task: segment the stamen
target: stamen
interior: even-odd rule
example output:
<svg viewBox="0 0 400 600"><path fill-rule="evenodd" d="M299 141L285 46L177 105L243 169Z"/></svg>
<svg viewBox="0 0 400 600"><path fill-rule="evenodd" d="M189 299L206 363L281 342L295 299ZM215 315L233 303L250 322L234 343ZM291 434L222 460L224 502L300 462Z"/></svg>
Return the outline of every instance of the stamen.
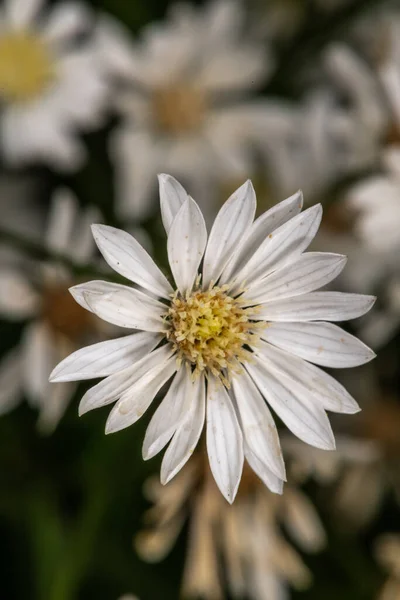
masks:
<svg viewBox="0 0 400 600"><path fill-rule="evenodd" d="M254 330L265 324L253 320L255 312L253 307L249 309L243 308L241 298L233 298L227 294L228 286L209 288L205 291L198 289L184 298L177 291L173 296L170 308L165 318L169 326L167 333L167 338L174 346L180 361L184 361L191 366L193 378L197 378L202 371L209 372L219 378L226 387L230 387L229 378L229 373L241 371L241 363L250 361L252 357L247 347L259 342L259 337Z"/></svg>

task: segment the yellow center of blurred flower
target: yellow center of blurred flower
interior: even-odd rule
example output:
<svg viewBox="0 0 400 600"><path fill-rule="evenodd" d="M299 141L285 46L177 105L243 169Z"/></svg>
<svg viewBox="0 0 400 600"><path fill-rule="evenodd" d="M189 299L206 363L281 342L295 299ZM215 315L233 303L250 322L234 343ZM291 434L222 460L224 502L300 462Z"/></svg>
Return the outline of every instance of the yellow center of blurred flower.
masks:
<svg viewBox="0 0 400 600"><path fill-rule="evenodd" d="M26 31L17 31L0 35L0 96L11 102L22 102L30 100L38 96L49 84L54 78L54 65L50 54L44 42L39 38Z"/></svg>
<svg viewBox="0 0 400 600"><path fill-rule="evenodd" d="M258 325L248 319L247 312L241 305L239 300L231 297L227 294L225 287L213 287L206 291L198 290L184 298L179 293L175 294L166 318L170 326L166 337L174 344L180 359L185 361L194 366L195 375L206 369L222 380L225 385L229 386L227 376L230 369L238 371L238 363L250 359L251 352L244 347L248 344L253 344L256 336L250 331Z"/></svg>
<svg viewBox="0 0 400 600"><path fill-rule="evenodd" d="M93 315L88 311L82 308L74 299L65 286L48 287L43 296L42 313L45 320L54 334L66 337L72 341L75 341L83 336L90 326L93 320Z"/></svg>
<svg viewBox="0 0 400 600"><path fill-rule="evenodd" d="M180 135L190 133L199 130L203 122L206 108L206 99L204 93L192 86L188 85L173 86L175 87L161 88L155 91L153 95L152 102L153 115L157 128L163 133L174 135Z"/></svg>

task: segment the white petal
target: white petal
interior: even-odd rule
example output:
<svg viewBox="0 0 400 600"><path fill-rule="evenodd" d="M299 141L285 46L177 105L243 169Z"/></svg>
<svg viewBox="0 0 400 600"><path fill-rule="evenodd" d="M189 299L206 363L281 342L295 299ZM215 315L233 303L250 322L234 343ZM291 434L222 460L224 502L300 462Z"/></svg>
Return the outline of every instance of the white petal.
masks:
<svg viewBox="0 0 400 600"><path fill-rule="evenodd" d="M166 312L166 308L163 304L160 308L153 304L158 301L149 298L149 301L143 301L142 294L137 290L121 286L120 290L102 295L86 293L85 298L94 313L103 320L122 327L137 329L148 331L159 332L165 330L165 323L161 315Z"/></svg>
<svg viewBox="0 0 400 600"><path fill-rule="evenodd" d="M78 215L78 204L75 196L68 188L58 188L54 193L52 198L49 217L45 239L46 246L54 252L67 252L70 248L70 243L74 227L74 222Z"/></svg>
<svg viewBox="0 0 400 600"><path fill-rule="evenodd" d="M261 461L255 454L253 454L245 442L244 445L244 449L245 457L249 465L256 474L269 489L274 493L279 494L283 494L283 487L284 481L276 476L266 465L265 462Z"/></svg>
<svg viewBox="0 0 400 600"><path fill-rule="evenodd" d="M280 418L295 435L310 445L327 450L333 450L335 446L333 434L325 411L311 400L307 401L299 391L299 389L290 389L284 383L263 360L255 356L255 363L245 365L248 371L262 394Z"/></svg>
<svg viewBox="0 0 400 600"><path fill-rule="evenodd" d="M117 272L146 289L159 296L169 299L169 295L174 291L165 277L148 254L136 240L127 233L109 226L101 225L93 225L92 230L96 243L108 264Z"/></svg>
<svg viewBox="0 0 400 600"><path fill-rule="evenodd" d="M48 398L50 385L48 379L51 371L57 361L56 349L54 345L52 336L45 323L38 321L34 321L26 327L21 342L23 359L24 363L22 373L25 388L28 394L30 401L33 405L40 405L44 400Z"/></svg>
<svg viewBox="0 0 400 600"><path fill-rule="evenodd" d="M312 241L318 229L322 216L322 209L321 205L316 205L297 215L276 230L269 234L243 268L235 277L238 285L245 281L248 285L255 281L264 277L274 270L291 261L304 251Z"/></svg>
<svg viewBox="0 0 400 600"><path fill-rule="evenodd" d="M240 242L253 221L256 208L256 198L253 186L250 180L248 180L234 192L222 207L218 213L211 230L204 257L203 276L203 288L207 288L211 281L216 282L238 244Z"/></svg>
<svg viewBox="0 0 400 600"><path fill-rule="evenodd" d="M54 431L64 414L76 390L77 386L75 383L57 383L51 385L48 395L44 398L39 407L39 416L37 424L38 429L42 434L49 435Z"/></svg>
<svg viewBox="0 0 400 600"><path fill-rule="evenodd" d="M171 355L165 362L150 369L139 379L125 391L110 413L106 425L106 434L113 433L129 426L136 422L144 413L148 408L159 390L172 376L177 371L177 366L175 357Z"/></svg>
<svg viewBox="0 0 400 600"><path fill-rule="evenodd" d="M291 298L276 300L261 305L256 309L258 318L269 321L312 321L316 320L335 321L342 321L352 319L361 316L370 310L376 299L374 296L337 292L323 292L325 291L305 294Z"/></svg>
<svg viewBox="0 0 400 600"><path fill-rule="evenodd" d="M173 221L181 207L188 198L188 195L182 185L172 176L163 173L158 175L159 185L160 205L163 224L167 235L169 234Z"/></svg>
<svg viewBox="0 0 400 600"><path fill-rule="evenodd" d="M204 376L200 376L194 383L190 401L191 401L190 409L176 431L172 440L167 449L163 458L161 469L161 484L167 484L185 464L193 453L195 449L203 429L205 416L205 385Z"/></svg>
<svg viewBox="0 0 400 600"><path fill-rule="evenodd" d="M282 268L277 270L251 287L246 293L246 300L249 299L248 305L259 304L273 300L292 297L311 292L325 285L337 277L344 267L348 258L343 255L321 252L309 252L301 255L294 261Z"/></svg>
<svg viewBox="0 0 400 600"><path fill-rule="evenodd" d="M5 356L1 356L0 373L0 416L8 412L18 405L22 397L22 383L21 379L22 369L22 363L20 349L14 349Z"/></svg>
<svg viewBox="0 0 400 600"><path fill-rule="evenodd" d="M125 337L101 342L78 350L60 362L50 375L50 382L61 382L83 380L99 377L105 377L126 369L152 351L162 338L159 334L140 332Z"/></svg>
<svg viewBox="0 0 400 600"><path fill-rule="evenodd" d="M79 416L90 410L104 406L116 401L121 395L145 374L154 367L158 365L164 365L170 356L172 351L170 345L165 345L149 354L133 365L120 372L111 375L87 391L82 398L79 407Z"/></svg>
<svg viewBox="0 0 400 600"><path fill-rule="evenodd" d="M221 283L226 283L232 279L245 265L267 236L273 231L278 228L300 212L303 205L303 197L300 191L271 208L262 215L253 223L241 244L240 244L227 265L222 274Z"/></svg>
<svg viewBox="0 0 400 600"><path fill-rule="evenodd" d="M69 41L73 37L85 32L90 25L91 20L89 10L83 4L72 2L63 2L53 7L45 25L43 31L45 40L49 43L61 43Z"/></svg>
<svg viewBox="0 0 400 600"><path fill-rule="evenodd" d="M242 374L234 374L232 377L232 387L236 403L237 410L243 436L249 450L277 476L281 481L286 479L285 468L278 434L275 423L264 399L248 374L245 370Z"/></svg>
<svg viewBox="0 0 400 600"><path fill-rule="evenodd" d="M39 12L43 4L43 0L6 0L4 9L6 14L6 19L10 21L15 28L23 29L31 24Z"/></svg>
<svg viewBox="0 0 400 600"><path fill-rule="evenodd" d="M12 320L17 319L24 319L34 315L39 307L40 299L28 280L16 271L11 269L1 269L0 274L1 278L0 293L0 315Z"/></svg>
<svg viewBox="0 0 400 600"><path fill-rule="evenodd" d="M300 386L305 388L310 395L314 397L316 402L319 402L324 409L335 412L352 414L360 411L360 409L357 403L342 385L331 376L319 368L298 357L277 348L267 343L263 342L259 347L254 349L257 354L271 362L275 371L282 377L287 380L291 388L295 389Z"/></svg>
<svg viewBox="0 0 400 600"><path fill-rule="evenodd" d="M272 322L260 333L264 340L304 359L319 365L337 368L344 368L358 366L372 360L375 356L374 352L359 340L334 324L322 322L296 323L282 323Z"/></svg>
<svg viewBox="0 0 400 600"><path fill-rule="evenodd" d="M285 512L284 521L285 527L290 535L304 551L311 552L320 552L326 543L326 535L322 523L314 506L307 496L300 490L293 488L289 488L286 493Z"/></svg>
<svg viewBox="0 0 400 600"><path fill-rule="evenodd" d="M192 198L188 197L178 212L171 226L168 238L168 254L170 266L178 289L183 294L188 291L190 292L198 273L198 268L203 256L207 240L207 234L204 219L200 209L196 203Z"/></svg>
<svg viewBox="0 0 400 600"><path fill-rule="evenodd" d="M170 440L188 411L192 401L192 396L194 389L190 376L186 368L182 367L176 375L166 395L155 412L147 428L143 444L142 453L144 460L148 460L157 454Z"/></svg>
<svg viewBox="0 0 400 600"><path fill-rule="evenodd" d="M213 375L208 378L207 403L207 431L206 435L208 456L212 473L221 492L229 503L233 503L240 482L244 460L242 435L235 411L231 400L223 385Z"/></svg>
<svg viewBox="0 0 400 600"><path fill-rule="evenodd" d="M69 288L69 291L77 303L87 310L92 311L92 309L89 305L86 299L86 296L90 297L96 295L102 295L109 294L120 289L120 288L125 287L120 284L116 284L111 282L99 280L95 280L80 284L79 284Z"/></svg>

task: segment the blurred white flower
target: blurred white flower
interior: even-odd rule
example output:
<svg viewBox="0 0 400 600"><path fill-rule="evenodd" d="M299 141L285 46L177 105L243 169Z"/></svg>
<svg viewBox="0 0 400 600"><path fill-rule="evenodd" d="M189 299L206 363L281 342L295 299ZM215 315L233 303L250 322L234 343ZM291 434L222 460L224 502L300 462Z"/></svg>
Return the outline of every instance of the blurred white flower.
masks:
<svg viewBox="0 0 400 600"><path fill-rule="evenodd" d="M381 174L368 177L352 187L346 197L346 207L354 214L354 229L359 241L354 253L358 256L357 269L360 274L360 266L364 264L365 279L371 282L369 286L372 290L373 284L383 286L381 293L381 308L373 312L369 319L364 320L362 327L362 337L379 348L394 335L400 324L400 271L398 257L400 246L400 146L390 146L381 154L385 171Z"/></svg>
<svg viewBox="0 0 400 600"><path fill-rule="evenodd" d="M91 17L86 7L74 2L61 2L48 10L47 14L41 12L43 0L6 0L1 8L0 55L0 97L1 105L0 128L0 147L6 161L13 166L34 162L44 162L54 167L64 169L76 168L83 160L85 153L82 143L77 139L77 131L97 126L103 116L107 94L107 88L93 40L81 40L82 34L88 34L91 24Z"/></svg>
<svg viewBox="0 0 400 600"><path fill-rule="evenodd" d="M340 179L379 163L380 140L387 125L387 111L382 94L371 70L362 59L345 47L337 45L331 47L324 60L324 71L331 81L323 85L319 84L309 93L300 105L275 105L275 123L270 123L268 135L264 135L263 146L267 166L273 186L279 193L286 194L300 186L312 198L324 192L328 186L335 184Z"/></svg>
<svg viewBox="0 0 400 600"><path fill-rule="evenodd" d="M381 56L381 62L378 66L378 72L381 82L386 93L388 102L393 114L394 120L400 128L400 12L394 12L390 14L384 14L385 18L381 28L379 38L384 51ZM384 40L382 34L382 28L383 26Z"/></svg>
<svg viewBox="0 0 400 600"><path fill-rule="evenodd" d="M92 388L81 398L80 413L115 402L106 425L106 433L118 431L135 423L147 409L162 386L173 378L170 388L154 415L147 430L143 447L143 458L150 459L172 440L164 456L161 469L161 482L166 483L178 472L190 457L199 439L206 419L207 447L211 470L219 488L229 502L233 502L240 481L244 459L273 492L281 492L285 471L276 428L264 398L293 433L308 443L324 449L334 449L334 437L325 411L352 413L359 411L357 403L336 380L310 363L333 367L350 367L367 363L375 354L359 340L326 320L342 321L362 315L372 307L374 296L314 291L335 278L345 265L345 256L334 254L304 253L317 231L323 213L319 204L302 213L302 196L300 191L274 207L253 222L256 208L255 193L250 181L242 185L221 208L208 237L202 214L197 204L172 176L161 175L159 179L162 218L168 237L168 259L175 282L175 289L136 240L123 231L102 225L93 225L93 235L102 254L112 268L144 290L99 280L76 286L70 290L80 304L108 322L142 332L79 350L55 368L50 380L59 382L107 376L105 380Z"/></svg>
<svg viewBox="0 0 400 600"><path fill-rule="evenodd" d="M113 136L111 151L116 170L120 213L124 217L144 218L155 207L151 202L156 172L167 171L190 183L204 209L213 202L210 197L216 190L215 182L239 177L244 179L254 165L254 143L265 135L262 122L269 111L263 102L249 99L264 80L271 67L271 56L265 47L242 34L244 23L243 4L234 0L217 0L202 8L181 4L173 5L167 22L149 25L143 32L141 41L133 44L120 25L105 17L98 33L99 48L111 74L118 77L125 88L115 95L117 108L125 119Z"/></svg>
<svg viewBox="0 0 400 600"><path fill-rule="evenodd" d="M267 489L246 464L235 504L227 507L214 482L201 454L196 454L175 479L164 487L154 477L145 482L144 492L153 505L145 515L146 528L135 537L135 546L138 553L145 561L155 562L163 559L170 551L188 518L189 534L186 563L184 568L182 590L184 597L202 598L206 600L221 600L226 597L224 587L235 598L244 597L254 600L280 600L287 597L289 585L300 590L309 587L312 575L297 552L283 534L281 526L301 550L312 553L320 551L326 543L325 532L314 506L300 488L288 484L282 497L278 498Z"/></svg>
<svg viewBox="0 0 400 600"><path fill-rule="evenodd" d="M31 263L27 258L18 260L3 261L0 270L2 284L0 288L0 314L2 318L16 321L27 320L19 345L2 358L0 366L0 414L9 411L20 402L24 393L31 404L39 410L39 427L46 432L50 432L60 420L75 389L75 384L50 386L48 377L54 365L76 348L76 342L96 339L95 330L103 326L102 322L79 307L71 298L66 289L73 279L69 270L59 263ZM53 198L49 222L45 236L46 246L55 253L60 252L83 265L92 258L95 247L88 226L95 216L93 210L80 214L76 200L67 189L57 190Z"/></svg>
<svg viewBox="0 0 400 600"><path fill-rule="evenodd" d="M347 204L355 212L355 231L366 245L376 252L395 252L400 249L400 146L391 146L383 152L383 161L386 173L366 178L351 188L347 198Z"/></svg>

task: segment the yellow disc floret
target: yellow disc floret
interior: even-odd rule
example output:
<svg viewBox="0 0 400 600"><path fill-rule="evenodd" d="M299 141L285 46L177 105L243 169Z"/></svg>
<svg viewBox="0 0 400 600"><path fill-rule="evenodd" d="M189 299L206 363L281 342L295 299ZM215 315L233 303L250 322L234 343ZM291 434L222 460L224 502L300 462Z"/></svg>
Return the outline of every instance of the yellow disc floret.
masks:
<svg viewBox="0 0 400 600"><path fill-rule="evenodd" d="M246 346L253 343L256 336L251 331L257 324L249 320L246 309L241 306L240 300L229 296L225 287L213 287L205 291L199 290L193 292L185 298L178 293L175 294L166 317L169 327L166 338L173 343L178 353L179 360L185 361L194 367L194 375L204 370L208 370L222 380L224 384L229 386L229 369L238 370L238 364L250 357L251 353Z"/></svg>
<svg viewBox="0 0 400 600"><path fill-rule="evenodd" d="M9 33L0 34L0 96L11 102L24 102L35 98L49 85L54 78L54 64L49 50L46 45L38 36L25 31L14 31Z"/></svg>

